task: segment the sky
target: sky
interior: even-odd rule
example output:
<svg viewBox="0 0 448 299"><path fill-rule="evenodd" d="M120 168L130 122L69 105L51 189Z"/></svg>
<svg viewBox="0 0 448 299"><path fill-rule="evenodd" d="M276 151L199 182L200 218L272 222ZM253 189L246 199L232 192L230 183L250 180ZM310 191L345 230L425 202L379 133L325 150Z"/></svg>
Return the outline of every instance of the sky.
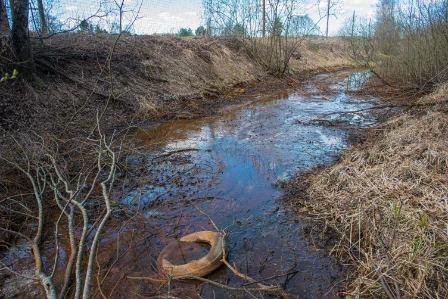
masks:
<svg viewBox="0 0 448 299"><path fill-rule="evenodd" d="M163 1L149 0L143 0L138 19L134 22L134 30L136 34L171 33L177 33L180 28L190 28L194 31L198 26L205 24L201 17L202 11L202 0L167 0ZM330 17L329 34L336 34L345 19L349 17L356 11L356 15L371 18L375 18L375 5L378 0L339 0L343 3L341 3L338 15ZM83 0L67 1L64 6L64 0L61 0L61 6L56 10L65 12L65 16L80 14L88 14L95 11L96 7L93 1ZM302 13L307 14L315 21L319 20L318 7L314 4L309 4ZM134 10L139 7L141 0L125 0L125 10ZM325 31L325 20L322 20L318 25L321 29L321 31ZM108 24L117 21L116 17L109 17ZM326 0L322 0L321 7L324 11L326 6ZM132 13L124 13L125 17L132 18ZM317 1L309 0L314 3Z"/></svg>

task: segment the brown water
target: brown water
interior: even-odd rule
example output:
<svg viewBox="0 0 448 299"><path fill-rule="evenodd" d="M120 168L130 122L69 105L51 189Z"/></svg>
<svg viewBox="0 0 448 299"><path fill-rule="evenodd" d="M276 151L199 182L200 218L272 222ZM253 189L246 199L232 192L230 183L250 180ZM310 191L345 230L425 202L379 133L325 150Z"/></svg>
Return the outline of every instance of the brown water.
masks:
<svg viewBox="0 0 448 299"><path fill-rule="evenodd" d="M244 105L227 108L220 117L191 120L175 120L145 128L135 137L140 147L152 147L156 144L159 151L148 153L144 170L146 182L133 190L125 197L124 202L140 209L145 217L157 223L173 223L163 230L164 239L151 255L155 258L162 247L170 241L194 231L214 229L208 218L198 211L197 206L211 217L219 228L228 232L229 261L237 266L240 272L248 274L258 281L275 276L265 282L284 285L289 294L303 298L334 297L339 287L338 282L343 279L340 269L325 252L315 251L306 246L301 222L281 200L282 196L281 183L293 177L297 172L309 170L315 166L333 163L342 149L347 146L347 127L361 127L373 124L376 119L365 113L358 113L328 116L322 118L339 126L322 126L323 121L314 121L323 114L338 111L354 111L369 107L378 100L367 97L350 96L348 91L357 89L356 84L368 77L365 72L353 73L346 71L316 76L299 89L268 95L261 95L253 101ZM201 247L184 244L185 248L173 254L171 258L173 263L181 264L204 254L207 250ZM194 289L204 298L238 298L250 298L250 295L234 293L207 286ZM241 280L224 267L209 277L214 280L231 285L241 285ZM188 284L178 283L172 286L172 294L201 298L193 292L182 290ZM149 287L146 294L152 294Z"/></svg>
<svg viewBox="0 0 448 299"><path fill-rule="evenodd" d="M141 128L134 139L142 154L127 158L129 163L140 169L140 176L124 179L124 190L116 193L125 194L122 203L132 208L131 219L122 223L115 221L104 237L98 262L110 268L109 274L103 270L101 278L106 277L102 286L104 293L113 298L135 298L169 294L183 298L277 298L266 294L252 294L231 292L195 282L173 282L168 286L157 271L156 262L158 254L168 243L174 250L170 257L172 263L181 264L205 254L208 246L176 242L180 237L196 231L215 230L210 220L227 233L228 259L239 271L265 283L282 285L289 294L303 298L334 298L345 278L341 268L328 253L310 246L301 221L282 200L281 184L300 172L309 170L316 166L333 163L342 149L348 145L348 129L372 125L377 121L367 113L358 112L321 116L327 113L357 111L374 105L378 100L367 96L351 95L368 76L365 72L343 72L316 75L297 89L258 96L245 104L225 108L219 117L190 120L174 120ZM233 286L240 286L246 283L223 266L207 278ZM211 218L199 212L199 208ZM64 256L62 248L59 253Z"/></svg>

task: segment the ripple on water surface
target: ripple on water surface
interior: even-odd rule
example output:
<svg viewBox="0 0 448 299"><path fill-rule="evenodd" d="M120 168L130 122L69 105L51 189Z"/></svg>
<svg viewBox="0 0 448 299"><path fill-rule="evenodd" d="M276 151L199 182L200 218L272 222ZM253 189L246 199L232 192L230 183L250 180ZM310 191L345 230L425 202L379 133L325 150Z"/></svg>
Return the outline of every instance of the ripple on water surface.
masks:
<svg viewBox="0 0 448 299"><path fill-rule="evenodd" d="M361 111L377 103L378 99L350 95L352 91L357 90L370 75L366 72L343 72L315 76L299 89L281 97L263 96L238 109L230 109L221 117L194 120L173 120L147 130L134 137L143 145L157 144L160 157L145 165L147 175L145 184L129 193L124 202L137 205L144 210L147 218L159 223L174 224L164 230L165 239L157 241L160 249L168 242L191 232L207 229L213 229L208 218L199 213L190 202L194 202L212 218L219 228L228 228L229 260L236 263L241 272L247 273L256 279L277 276L276 282L283 282L287 279L286 288L288 292L301 298L333 297L338 288L334 287L341 271L324 253L309 250L305 245L302 223L278 200L283 192L277 187L279 182L292 178L299 171L306 171L315 166L333 163L340 151L347 146L347 128L369 126L377 121L372 116ZM232 284L240 281L225 268L212 275L211 279ZM204 251L204 247L188 247L187 252L198 252L199 257ZM222 290L213 289L220 298L234 298ZM211 287L203 287L202 295L212 294ZM295 274L284 276L280 275L287 269ZM186 284L181 284L177 290L181 293ZM156 258L157 251L151 254Z"/></svg>

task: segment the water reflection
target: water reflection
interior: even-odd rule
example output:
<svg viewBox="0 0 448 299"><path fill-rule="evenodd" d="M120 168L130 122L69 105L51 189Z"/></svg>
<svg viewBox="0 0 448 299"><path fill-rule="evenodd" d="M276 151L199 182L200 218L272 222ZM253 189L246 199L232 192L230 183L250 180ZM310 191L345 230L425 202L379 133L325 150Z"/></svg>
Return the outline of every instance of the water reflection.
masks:
<svg viewBox="0 0 448 299"><path fill-rule="evenodd" d="M358 127L370 125L376 121L370 114L358 112L373 105L378 100L353 96L346 92L356 90L371 75L366 72L340 72L316 76L302 88L287 94L283 93L274 97L261 97L248 105L219 117L196 120L175 120L145 129L134 137L141 146L157 147L157 151L152 150L146 165L146 182L129 193L122 202L136 205L143 210L146 217L160 219L164 221L179 219L175 228L166 231L165 239L172 240L189 232L212 228L207 218L198 216L197 210L189 203L198 200L197 206L206 211L220 227L232 228L228 238L229 248L229 259L238 264L245 272L258 278L279 274L285 265L296 263L298 271L286 284L288 292L303 298L332 297L332 291L339 274L338 270L329 259L318 253L309 251L302 240L301 223L276 201L281 195L281 190L277 188L277 182L289 179L299 171L305 171L315 166L332 163L342 148L347 146L347 126ZM223 269L212 276L215 280L233 283L239 280ZM225 292L204 287L202 294L218 293L220 298L229 298ZM143 272L138 265L132 271ZM157 254L151 253L154 259Z"/></svg>

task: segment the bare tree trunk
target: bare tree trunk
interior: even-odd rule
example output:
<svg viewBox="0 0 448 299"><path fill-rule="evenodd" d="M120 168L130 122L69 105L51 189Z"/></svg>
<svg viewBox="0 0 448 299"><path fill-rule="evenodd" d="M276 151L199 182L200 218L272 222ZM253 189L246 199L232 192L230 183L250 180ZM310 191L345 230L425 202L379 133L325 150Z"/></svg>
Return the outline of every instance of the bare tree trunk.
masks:
<svg viewBox="0 0 448 299"><path fill-rule="evenodd" d="M327 16L326 31L326 38L328 38L329 25L330 9L330 4L331 0L328 0L327 5Z"/></svg>
<svg viewBox="0 0 448 299"><path fill-rule="evenodd" d="M123 8L124 10L124 0L121 1L121 3L114 0L117 7L119 11L119 33L121 34L123 30L122 26L123 12L124 14Z"/></svg>
<svg viewBox="0 0 448 299"><path fill-rule="evenodd" d="M0 53L9 45L10 33L10 29L5 7L4 2L3 0L0 0Z"/></svg>
<svg viewBox="0 0 448 299"><path fill-rule="evenodd" d="M263 0L262 5L263 6L262 9L262 15L263 13L262 20L262 36L264 39L265 35L266 18L266 5L265 0Z"/></svg>
<svg viewBox="0 0 448 299"><path fill-rule="evenodd" d="M16 60L20 63L25 65L28 69L34 72L36 68L33 58L31 43L29 37L28 23L29 9L29 0L10 0L11 5L12 23L11 38L13 50L16 56Z"/></svg>
<svg viewBox="0 0 448 299"><path fill-rule="evenodd" d="M40 21L41 33L44 34L48 33L48 28L45 16L44 8L42 0L37 0L38 9L39 17Z"/></svg>
<svg viewBox="0 0 448 299"><path fill-rule="evenodd" d="M120 18L119 25L119 33L121 34L123 30L122 28L122 24L123 12L122 8L120 8L119 17Z"/></svg>
<svg viewBox="0 0 448 299"><path fill-rule="evenodd" d="M210 16L207 20L206 29L206 35L207 37L211 37L212 35L211 23L211 19Z"/></svg>

